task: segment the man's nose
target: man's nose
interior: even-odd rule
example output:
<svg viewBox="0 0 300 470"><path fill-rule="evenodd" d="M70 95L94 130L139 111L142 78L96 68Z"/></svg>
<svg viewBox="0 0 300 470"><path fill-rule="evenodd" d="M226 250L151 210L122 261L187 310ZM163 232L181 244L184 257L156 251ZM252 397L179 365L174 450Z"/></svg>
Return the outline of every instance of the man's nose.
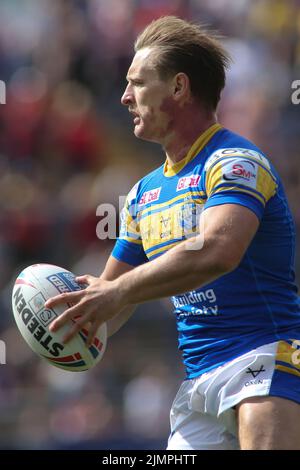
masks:
<svg viewBox="0 0 300 470"><path fill-rule="evenodd" d="M121 103L126 106L129 106L133 101L133 95L130 88L130 85L128 84L121 98Z"/></svg>

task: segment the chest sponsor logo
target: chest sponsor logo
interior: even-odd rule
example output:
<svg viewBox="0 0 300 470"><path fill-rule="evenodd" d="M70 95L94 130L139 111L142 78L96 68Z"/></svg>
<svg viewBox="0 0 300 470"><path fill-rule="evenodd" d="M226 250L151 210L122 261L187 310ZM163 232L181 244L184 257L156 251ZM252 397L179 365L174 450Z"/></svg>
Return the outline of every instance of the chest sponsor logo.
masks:
<svg viewBox="0 0 300 470"><path fill-rule="evenodd" d="M161 187L148 191L143 193L141 198L139 202L139 205L143 205L159 200L161 189Z"/></svg>
<svg viewBox="0 0 300 470"><path fill-rule="evenodd" d="M215 316L219 315L218 305L216 304L217 300L216 294L213 289L208 289L199 291L197 290L191 291L181 295L173 296L171 299L175 308L174 312L177 316L178 319L183 319L187 317L200 316Z"/></svg>
<svg viewBox="0 0 300 470"><path fill-rule="evenodd" d="M258 170L258 165L248 160L236 160L227 163L222 167L223 179L227 182L240 182L254 188L256 187L257 176Z"/></svg>
<svg viewBox="0 0 300 470"><path fill-rule="evenodd" d="M189 176L183 177L179 179L177 184L176 191L178 191L189 188L190 187L197 187L199 184L201 175L194 174Z"/></svg>

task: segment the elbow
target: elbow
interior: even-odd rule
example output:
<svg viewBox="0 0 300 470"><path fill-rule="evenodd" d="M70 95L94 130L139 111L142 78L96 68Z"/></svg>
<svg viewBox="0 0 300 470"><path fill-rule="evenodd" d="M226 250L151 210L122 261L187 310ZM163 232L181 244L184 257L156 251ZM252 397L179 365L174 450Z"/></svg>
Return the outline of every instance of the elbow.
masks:
<svg viewBox="0 0 300 470"><path fill-rule="evenodd" d="M215 250L211 252L207 259L206 268L207 272L210 272L211 277L215 279L229 273L233 271L240 265L241 259L239 256L237 256L231 252L224 250ZM199 258L199 265L196 269L203 272L203 259Z"/></svg>
<svg viewBox="0 0 300 470"><path fill-rule="evenodd" d="M229 273L233 271L238 268L244 255L244 249L236 243L233 247L232 241L225 237L211 238L207 237L206 244L208 259L211 259L211 264L212 268L215 267L216 273L218 277ZM205 249L205 243L203 248Z"/></svg>
<svg viewBox="0 0 300 470"><path fill-rule="evenodd" d="M225 258L227 259L224 259L220 262L219 269L222 275L223 274L227 274L233 271L239 266L240 262L240 260L235 259L228 257Z"/></svg>
<svg viewBox="0 0 300 470"><path fill-rule="evenodd" d="M225 250L221 250L223 251L215 254L214 258L213 263L219 275L224 275L229 273L235 270L240 264L241 260L240 256L236 256L238 255L232 253Z"/></svg>

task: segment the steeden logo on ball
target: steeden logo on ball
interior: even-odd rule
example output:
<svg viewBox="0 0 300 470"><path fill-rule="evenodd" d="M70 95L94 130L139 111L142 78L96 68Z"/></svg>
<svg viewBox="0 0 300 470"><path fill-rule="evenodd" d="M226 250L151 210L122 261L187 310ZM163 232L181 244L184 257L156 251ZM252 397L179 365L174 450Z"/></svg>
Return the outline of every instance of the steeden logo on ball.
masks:
<svg viewBox="0 0 300 470"><path fill-rule="evenodd" d="M44 307L46 300L63 292L68 292L83 289L75 280L75 275L66 269L51 264L36 264L28 267L19 274L15 282L12 295L12 306L15 320L22 336L34 352L54 366L70 371L84 371L96 365L102 358L106 347L107 337L107 329L105 323L99 328L92 345L87 349L86 343L88 332L84 327L66 344L61 340L72 324L72 321L54 333L49 331L49 326L51 322L68 308L68 304L50 309Z"/></svg>

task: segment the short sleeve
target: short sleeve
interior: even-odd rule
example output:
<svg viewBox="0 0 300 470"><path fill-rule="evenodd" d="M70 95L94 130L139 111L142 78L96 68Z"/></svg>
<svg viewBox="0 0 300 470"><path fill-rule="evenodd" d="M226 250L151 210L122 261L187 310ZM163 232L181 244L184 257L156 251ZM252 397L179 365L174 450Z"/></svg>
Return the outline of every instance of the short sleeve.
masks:
<svg viewBox="0 0 300 470"><path fill-rule="evenodd" d="M205 166L205 186L207 197L205 208L228 203L243 205L251 210L261 219L264 212L265 205L271 197L275 195L277 188L277 182L267 158L255 151L244 149L224 149L217 152L208 159Z"/></svg>

